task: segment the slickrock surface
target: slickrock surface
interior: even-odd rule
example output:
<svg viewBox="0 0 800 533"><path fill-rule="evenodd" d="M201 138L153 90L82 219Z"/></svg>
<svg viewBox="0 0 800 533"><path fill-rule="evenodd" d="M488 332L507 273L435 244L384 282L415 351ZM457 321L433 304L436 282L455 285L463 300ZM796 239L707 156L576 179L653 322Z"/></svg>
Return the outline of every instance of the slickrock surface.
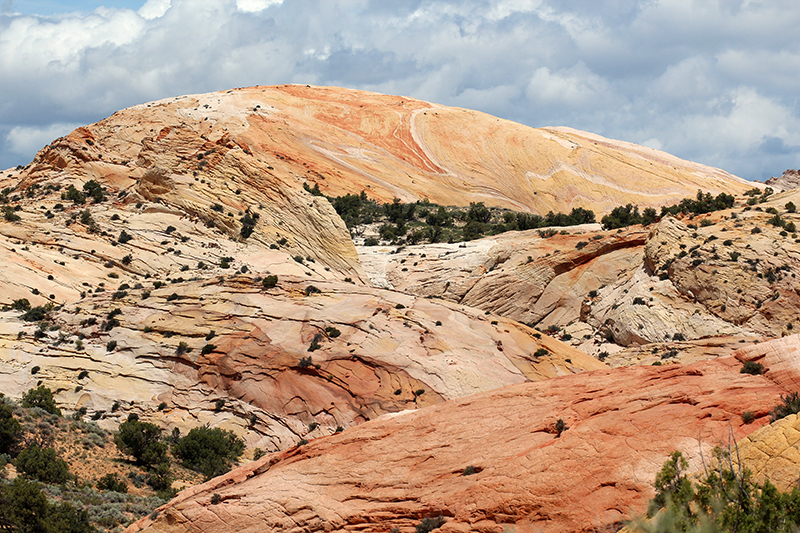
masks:
<svg viewBox="0 0 800 533"><path fill-rule="evenodd" d="M800 391L800 335L795 334L790 336L771 340L738 350L732 354L743 362L750 361L762 364L766 373L770 379L789 390L794 391Z"/></svg>
<svg viewBox="0 0 800 533"><path fill-rule="evenodd" d="M391 412L422 407L511 384L605 367L603 363L577 350L512 321L450 303L342 283L281 279L277 288L265 289L250 276L238 276L221 281L216 278L131 291L117 300L108 292L100 293L55 315L61 330L36 338L35 327L12 318L19 313L9 311L0 323L0 377L4 393L17 397L41 380L57 392L58 404L69 410L86 407L89 412L108 416L100 422L112 428L132 411L184 431L199 424L212 423L246 436L249 444L269 450L285 449L304 437L320 436ZM118 325L106 332L109 311L119 308ZM75 346L77 334L84 335L82 350ZM121 409L112 414L113 402L120 401ZM89 374L79 381L75 380L83 370ZM116 348L108 351L107 342L116 342ZM41 370L33 376L31 369L37 365ZM534 355L543 348L547 355ZM157 409L163 401L168 409Z"/></svg>
<svg viewBox="0 0 800 533"><path fill-rule="evenodd" d="M588 227L566 228L568 234L542 238L537 231L511 232L466 243L410 246L389 253L385 247L357 247L363 266L373 283L420 295L432 295L483 309L544 329L554 327L573 345L591 354L620 349L606 340L622 346L664 345L668 351L677 347L664 344L729 336L745 342L788 334L800 318L800 261L796 233L769 222L778 216L783 224L800 224L800 216L784 207L790 202L800 203L798 191L776 195L767 202L695 217L668 217L647 228L636 226L617 232ZM635 361L627 355L618 361ZM693 355L677 360L696 360Z"/></svg>
<svg viewBox="0 0 800 533"><path fill-rule="evenodd" d="M544 238L535 230L506 233L460 244L429 244L405 247L396 253L389 253L383 247L356 247L368 276L374 283L421 296L434 296L486 310L523 323L531 323L543 328L553 325L565 325L580 318L582 305L589 292L614 282L640 265L647 231L639 228L621 233L599 231L599 224L568 228L570 234Z"/></svg>
<svg viewBox="0 0 800 533"><path fill-rule="evenodd" d="M336 196L366 190L372 197L386 202L397 196L406 202L425 198L443 205L467 205L473 201L542 214L552 210L567 212L578 205L602 214L621 204L662 205L693 194L699 188L712 192L744 192L753 184L719 170L679 159L659 151L566 128L532 128L470 110L450 108L409 98L336 88L287 85L274 87L257 87L167 99L122 110L107 119L78 130L44 149L23 176L31 183L50 171L82 178L101 177L123 189L135 183L138 196L175 203L206 220L213 215L205 208L218 199L236 210L263 203L263 239L277 232L290 236L296 247L313 252L314 245L307 240L326 237L307 230L321 219L298 207L311 200L295 193L303 182L317 183L325 194ZM194 182L194 177L206 178L212 182Z"/></svg>
<svg viewBox="0 0 800 533"><path fill-rule="evenodd" d="M654 476L671 450L683 450L698 469L700 448L708 457L713 447L727 440L729 424L738 440L764 422L763 416L750 426L742 426L740 415L745 408L764 414L784 390L763 377L739 374L740 363L731 357L684 366L628 367L511 386L408 413L386 416L333 436L318 439L303 447L272 455L183 493L162 509L155 521L146 519L130 527L127 532L253 532L268 529L287 531L389 531L393 526L410 533L423 517L444 515L448 522L441 531L473 531L500 532L511 526L546 532L595 531L644 510ZM569 428L557 439L554 425L562 418ZM479 473L463 476L465 467L473 466ZM222 497L218 505L209 504L213 493Z"/></svg>
<svg viewBox="0 0 800 533"><path fill-rule="evenodd" d="M767 479L781 491L789 492L796 488L800 482L800 424L799 415L790 415L752 433L737 443L733 457L735 465L740 461L754 474L755 480L762 484Z"/></svg>
<svg viewBox="0 0 800 533"><path fill-rule="evenodd" d="M787 191L796 188L800 186L800 171L793 169L787 169L781 176L768 179L764 184L778 191Z"/></svg>

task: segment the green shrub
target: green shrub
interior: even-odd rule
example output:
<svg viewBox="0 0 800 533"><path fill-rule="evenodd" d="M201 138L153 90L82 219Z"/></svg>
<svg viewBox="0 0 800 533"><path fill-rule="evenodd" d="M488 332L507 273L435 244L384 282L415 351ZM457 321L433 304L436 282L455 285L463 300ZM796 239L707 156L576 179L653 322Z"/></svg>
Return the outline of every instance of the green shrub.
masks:
<svg viewBox="0 0 800 533"><path fill-rule="evenodd" d="M800 491L795 490L790 493L780 493L768 480L761 485L753 481L748 470L734 468L728 453L717 448L714 453L717 466L693 483L684 473L688 465L680 452L673 452L655 479L656 496L650 503L647 515L655 518L648 523L637 520L633 529L648 532L707 532L788 533L797 531L796 525L800 516Z"/></svg>
<svg viewBox="0 0 800 533"><path fill-rule="evenodd" d="M262 281L262 286L265 288L273 288L277 285L278 279L277 275L269 275L264 277Z"/></svg>
<svg viewBox="0 0 800 533"><path fill-rule="evenodd" d="M755 415L753 412L749 411L744 411L741 416L742 417L742 421L746 424L751 424L755 419Z"/></svg>
<svg viewBox="0 0 800 533"><path fill-rule="evenodd" d="M427 517L423 519L420 523L416 525L415 529L415 533L428 533L434 530L439 528L445 524L445 518L442 516L437 516L435 517Z"/></svg>
<svg viewBox="0 0 800 533"><path fill-rule="evenodd" d="M467 476L472 475L478 473L478 469L472 465L465 467L465 468L462 473L463 476Z"/></svg>
<svg viewBox="0 0 800 533"><path fill-rule="evenodd" d="M201 350L201 355L206 355L212 352L216 349L217 346L212 344L205 344Z"/></svg>
<svg viewBox="0 0 800 533"><path fill-rule="evenodd" d="M74 477L70 474L68 464L62 459L58 458L56 451L52 448L42 448L37 445L32 445L19 453L14 463L15 467L22 473L31 478L36 479L45 483L56 484L62 484L67 482Z"/></svg>
<svg viewBox="0 0 800 533"><path fill-rule="evenodd" d="M118 236L118 241L120 244L124 244L128 242L134 238L124 230L122 230L119 237Z"/></svg>
<svg viewBox="0 0 800 533"><path fill-rule="evenodd" d="M106 347L107 352L111 352L115 350L118 344L116 340L112 340L107 342Z"/></svg>
<svg viewBox="0 0 800 533"><path fill-rule="evenodd" d="M49 318L49 314L54 306L49 304L44 306L39 306L33 307L29 309L19 317L24 321L31 322L38 322Z"/></svg>
<svg viewBox="0 0 800 533"><path fill-rule="evenodd" d="M23 428L13 416L13 410L11 406L4 403L0 403L0 454L9 454L15 451L16 447L20 440L23 434Z"/></svg>
<svg viewBox="0 0 800 533"><path fill-rule="evenodd" d="M153 466L158 464L168 462L166 453L167 449L166 445L162 440L160 428L154 424L141 422L136 418L131 417L120 425L118 432L114 437L114 441L118 449L125 454L133 456L138 465Z"/></svg>
<svg viewBox="0 0 800 533"><path fill-rule="evenodd" d="M232 463L240 457L244 450L244 442L230 431L204 426L193 429L173 446L173 452L182 462L185 467L204 474L207 479L220 475L230 470Z"/></svg>
<svg viewBox="0 0 800 533"><path fill-rule="evenodd" d="M740 370L740 373L747 374L758 375L763 374L764 368L762 364L751 361L746 361Z"/></svg>
<svg viewBox="0 0 800 533"><path fill-rule="evenodd" d="M539 357L543 357L549 355L549 351L547 349L543 348L539 348L533 355L538 358Z"/></svg>
<svg viewBox="0 0 800 533"><path fill-rule="evenodd" d="M565 430L569 429L565 422L564 423L563 419L558 419L555 426L557 438L561 436L561 435Z"/></svg>
<svg viewBox="0 0 800 533"><path fill-rule="evenodd" d="M22 406L29 408L37 407L44 410L49 413L61 416L61 410L57 407L51 390L45 386L42 385L35 389L30 389L23 394L22 399Z"/></svg>
<svg viewBox="0 0 800 533"><path fill-rule="evenodd" d="M91 525L87 511L75 509L71 504L65 502L59 503L49 503L47 496L41 490L36 482L29 481L20 476L11 483L6 485L0 484L0 499L3 503L2 518L14 530L24 533L96 533L96 529Z"/></svg>
<svg viewBox="0 0 800 533"><path fill-rule="evenodd" d="M108 473L100 478L96 483L96 486L99 490L110 491L121 493L127 493L128 491L127 483L123 480L115 473Z"/></svg>
<svg viewBox="0 0 800 533"><path fill-rule="evenodd" d="M770 419L772 423L783 418L791 414L795 414L800 413L800 394L793 392L790 394L781 396L782 403L773 408L773 409L770 413Z"/></svg>

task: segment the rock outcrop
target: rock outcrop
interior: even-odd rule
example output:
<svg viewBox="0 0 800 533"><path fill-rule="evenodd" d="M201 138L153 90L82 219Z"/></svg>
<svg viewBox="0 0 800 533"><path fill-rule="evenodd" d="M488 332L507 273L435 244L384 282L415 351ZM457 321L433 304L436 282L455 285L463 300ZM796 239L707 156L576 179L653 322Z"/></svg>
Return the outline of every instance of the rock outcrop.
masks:
<svg viewBox="0 0 800 533"><path fill-rule="evenodd" d="M0 379L5 393L17 397L40 381L55 391L59 405L68 410L85 409L111 430L131 412L182 432L204 422L229 429L246 437L248 444L268 450L285 449L303 438L329 434L390 412L419 408L511 384L600 368L604 363L520 324L458 305L344 283L281 278L276 288L265 288L253 276L239 276L120 291L96 293L54 315L57 331L48 332L14 318L17 312L6 312L0 324Z"/></svg>
<svg viewBox="0 0 800 533"><path fill-rule="evenodd" d="M310 444L265 458L183 493L160 510L155 520L146 519L130 527L127 532L259 531L263 528L287 531L388 531L395 527L409 533L423 517L444 516L443 532L474 531L500 532L511 527L548 532L585 532L601 530L643 510L652 494L652 480L670 452L681 449L699 469L701 449L708 458L713 447L728 440L729 427L737 439L764 423L766 412L784 390L763 377L739 374L739 362L729 357L684 366L628 367L511 386L416 411L382 417L341 434L314 440ZM743 426L740 415L745 408L757 412L758 420L750 426ZM559 435L556 427L559 419L567 426ZM213 494L219 495L219 505L210 503ZM477 473L468 476L467 466Z"/></svg>
<svg viewBox="0 0 800 533"><path fill-rule="evenodd" d="M781 176L769 178L764 184L778 191L785 191L799 187L800 187L800 171L792 169L787 169Z"/></svg>

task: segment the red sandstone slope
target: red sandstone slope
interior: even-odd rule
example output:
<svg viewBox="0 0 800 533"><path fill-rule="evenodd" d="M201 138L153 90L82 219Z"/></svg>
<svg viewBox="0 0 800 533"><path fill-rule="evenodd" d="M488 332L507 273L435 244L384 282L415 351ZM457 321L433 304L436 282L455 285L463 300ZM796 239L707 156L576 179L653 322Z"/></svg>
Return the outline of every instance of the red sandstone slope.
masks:
<svg viewBox="0 0 800 533"><path fill-rule="evenodd" d="M308 445L268 457L184 492L162 509L154 521L147 519L130 527L127 533L142 532L371 531L387 532L396 526L406 533L425 516L445 515L448 521L441 531L501 531L510 526L543 532L592 531L644 510L654 476L670 451L683 450L698 467L700 449L707 455L714 446L727 442L729 426L739 439L763 423L765 414L784 390L763 377L739 374L740 363L729 357L686 366L628 367L511 386L437 405L420 411L386 416L336 435L315 440ZM746 409L760 416L755 425L743 426L740 415ZM554 426L560 417L570 427L557 439ZM465 467L474 465L478 474L462 476ZM218 494L222 502L214 506L211 495Z"/></svg>

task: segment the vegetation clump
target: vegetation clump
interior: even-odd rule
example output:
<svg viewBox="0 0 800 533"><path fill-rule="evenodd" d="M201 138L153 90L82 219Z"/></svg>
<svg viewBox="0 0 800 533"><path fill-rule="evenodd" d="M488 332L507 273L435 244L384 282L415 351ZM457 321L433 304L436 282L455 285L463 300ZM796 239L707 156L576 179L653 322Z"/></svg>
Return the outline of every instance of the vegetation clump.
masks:
<svg viewBox="0 0 800 533"><path fill-rule="evenodd" d="M231 431L205 426L194 428L173 446L173 452L182 462L185 467L204 474L207 479L220 475L229 471L233 463L240 457L244 450L244 442Z"/></svg>
<svg viewBox="0 0 800 533"><path fill-rule="evenodd" d="M49 388L43 385L41 385L35 389L30 389L23 394L22 399L22 406L29 408L39 408L51 414L61 416L61 411L56 405L52 392Z"/></svg>
<svg viewBox="0 0 800 533"><path fill-rule="evenodd" d="M704 476L695 482L685 473L689 464L680 452L673 452L664 464L655 481L656 496L650 501L647 516L653 517L651 521L635 523L637 528L647 532L711 532L784 533L795 532L800 521L800 490L796 489L789 493L780 493L768 480L761 484L754 481L749 471L734 463L729 452L717 448L714 452L716 467L706 471Z"/></svg>

